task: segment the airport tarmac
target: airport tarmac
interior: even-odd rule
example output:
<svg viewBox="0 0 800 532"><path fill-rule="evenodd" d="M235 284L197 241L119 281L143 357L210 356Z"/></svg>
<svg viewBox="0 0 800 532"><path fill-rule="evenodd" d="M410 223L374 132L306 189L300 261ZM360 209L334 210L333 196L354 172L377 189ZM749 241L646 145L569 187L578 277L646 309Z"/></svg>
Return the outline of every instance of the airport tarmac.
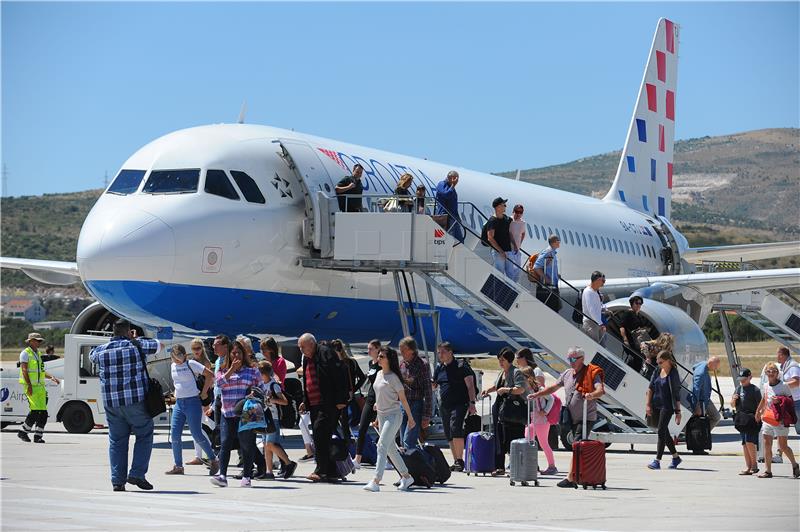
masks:
<svg viewBox="0 0 800 532"><path fill-rule="evenodd" d="M800 525L800 481L792 478L789 464L774 464L774 479L737 476L743 465L738 435L728 422L715 431L714 448L710 456L685 455L680 470L649 471L645 466L653 457L653 446L639 446L633 454L624 445L613 445L607 454L608 490L561 489L554 486L564 475L540 477L541 487L510 486L507 478L475 477L456 472L445 486L399 493L391 484L398 474L388 470L381 493L368 493L360 488L371 478L372 468L363 468L342 485L312 484L302 478L313 469L313 463L300 464L296 477L287 481L257 481L247 492L234 481L225 489L212 487L203 466L187 466L185 476L164 476L173 463L166 430L157 430L148 478L156 488L148 493L131 486L126 493L111 492L105 429L82 435L65 433L59 423L50 424L45 445L25 444L17 439L13 425L1 433L2 530L143 530L167 528L177 530L317 530L413 528L419 530L489 529L494 530L702 530L797 530ZM287 440L290 454L295 459L303 454L300 437L294 432ZM556 452L556 463L561 471L567 471L571 453ZM188 432L184 437L184 459L192 458ZM791 446L798 450L798 437L792 434Z"/></svg>

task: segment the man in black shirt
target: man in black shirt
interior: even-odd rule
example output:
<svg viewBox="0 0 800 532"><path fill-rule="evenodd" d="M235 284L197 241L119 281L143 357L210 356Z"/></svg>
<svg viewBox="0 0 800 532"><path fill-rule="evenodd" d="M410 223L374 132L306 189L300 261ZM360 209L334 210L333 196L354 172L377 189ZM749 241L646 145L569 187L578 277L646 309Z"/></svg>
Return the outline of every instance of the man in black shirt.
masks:
<svg viewBox="0 0 800 532"><path fill-rule="evenodd" d="M622 322L619 328L620 335L625 345L639 354L641 351L641 342L650 340L649 327L649 322L639 313L643 303L643 298L637 295L633 295L629 300L631 310L624 313L622 317ZM631 358L628 362L631 367L637 371L641 371L642 362L642 358Z"/></svg>
<svg viewBox="0 0 800 532"><path fill-rule="evenodd" d="M749 426L737 426L737 430L740 432L746 465L746 469L740 472L739 475L751 475L758 472L756 451L759 438L759 425L756 421L755 414L762 398L759 388L751 383L752 375L751 370L747 368L742 368L739 373L739 384L731 399L731 405L737 412L733 422L741 424L745 420L749 421Z"/></svg>
<svg viewBox="0 0 800 532"><path fill-rule="evenodd" d="M464 361L455 359L452 346L449 342L442 342L438 347L439 363L436 368L432 379L434 389L439 389L440 400L439 404L444 433L450 447L454 460L451 471L464 471L463 455L464 451L464 421L467 413L474 414L476 393L473 376Z"/></svg>
<svg viewBox="0 0 800 532"><path fill-rule="evenodd" d="M490 218L486 225L486 234L489 245L492 247L492 254L495 268L502 272L511 279L515 279L515 265L508 253L512 251L510 228L511 218L505 215L507 204L507 200L497 196L493 201L492 205L495 210L495 215Z"/></svg>
<svg viewBox="0 0 800 532"><path fill-rule="evenodd" d="M335 188L339 205L340 212L362 212L362 200L360 196L363 192L363 186L361 179L363 172L363 168L361 164L356 164L353 168L353 172L351 176L347 176L341 179Z"/></svg>

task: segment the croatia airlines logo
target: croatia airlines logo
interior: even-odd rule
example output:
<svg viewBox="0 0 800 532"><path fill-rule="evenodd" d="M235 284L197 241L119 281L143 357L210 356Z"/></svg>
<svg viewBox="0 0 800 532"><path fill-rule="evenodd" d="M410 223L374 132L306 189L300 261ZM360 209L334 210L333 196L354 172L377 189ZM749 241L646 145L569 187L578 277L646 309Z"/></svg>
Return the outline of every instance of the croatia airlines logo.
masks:
<svg viewBox="0 0 800 532"><path fill-rule="evenodd" d="M444 230L439 228L438 228L434 230L434 234L435 238L443 238L445 234Z"/></svg>
<svg viewBox="0 0 800 532"><path fill-rule="evenodd" d="M318 148L318 150L324 154L332 160L343 169L346 171L348 170L347 167L337 152L328 149Z"/></svg>

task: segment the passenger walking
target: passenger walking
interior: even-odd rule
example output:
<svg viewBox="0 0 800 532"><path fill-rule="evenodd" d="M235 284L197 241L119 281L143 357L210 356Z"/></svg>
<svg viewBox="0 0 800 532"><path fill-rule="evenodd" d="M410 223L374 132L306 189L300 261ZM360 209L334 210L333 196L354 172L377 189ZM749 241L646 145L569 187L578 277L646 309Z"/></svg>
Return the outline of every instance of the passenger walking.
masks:
<svg viewBox="0 0 800 532"><path fill-rule="evenodd" d="M360 414L358 406L355 401L355 392L359 381L363 382L364 374L357 362L348 352L344 345L343 341L338 339L331 342L331 345L336 352L343 364L347 377L349 396L347 407L341 410L340 415L340 421L343 432L343 438L348 442L351 438L350 428L351 424L350 414L351 410L360 420Z"/></svg>
<svg viewBox="0 0 800 532"><path fill-rule="evenodd" d="M641 355L641 345L645 342L651 340L650 329L646 320L640 313L643 303L643 298L637 295L635 295L629 298L630 310L624 312L619 329L619 332L624 344L637 354ZM626 357L626 361L631 368L638 372L642 371L643 359L635 356Z"/></svg>
<svg viewBox="0 0 800 532"><path fill-rule="evenodd" d="M399 348L402 359L400 363L401 376L405 389L406 396L409 402L411 414L415 423L410 424L408 415L404 410L401 426L400 436L402 445L405 449L410 449L418 445L420 430L426 430L429 426L432 413L432 393L431 374L428 362L419 355L416 342L411 336L400 339Z"/></svg>
<svg viewBox="0 0 800 532"><path fill-rule="evenodd" d="M220 427L221 448L220 453L220 467L218 475L212 477L210 482L219 487L228 487L227 472L234 440L238 440L243 459L241 487L250 487L255 457L257 453L255 430L239 430L240 417L236 411L236 404L245 398L250 392L251 387L258 387L261 381L260 375L252 359L247 357L245 348L238 340L233 346L229 354L221 363L216 375L216 382L220 391L222 417Z"/></svg>
<svg viewBox="0 0 800 532"><path fill-rule="evenodd" d="M720 422L721 418L719 409L715 406L711 400L712 389L711 384L710 372L716 372L720 365L720 359L716 356L712 356L706 361L702 361L696 364L693 368L693 380L692 393L690 397L690 402L694 410L694 415L698 416L704 413L708 417L711 431Z"/></svg>
<svg viewBox="0 0 800 532"><path fill-rule="evenodd" d="M731 398L731 407L735 409L734 423L735 427L741 434L741 440L746 467L738 475L752 475L759 472L757 462L757 448L760 429L755 415L761 402L762 395L760 390L752 382L752 374L750 369L742 368L739 373L739 385Z"/></svg>
<svg viewBox="0 0 800 532"><path fill-rule="evenodd" d="M524 207L520 204L516 204L513 209L511 222L509 230L511 235L512 250L511 255L512 260L518 267L514 268L514 275L512 278L515 282L518 281L521 270L523 266L522 255L522 245L526 237L526 223L522 218L524 211Z"/></svg>
<svg viewBox="0 0 800 532"><path fill-rule="evenodd" d="M452 170L447 174L447 178L438 183L435 190L435 198L436 202L435 211L435 215L447 215L446 230L456 239L463 242L465 237L458 209L458 195L456 189L459 179L459 175L457 171Z"/></svg>
<svg viewBox="0 0 800 532"><path fill-rule="evenodd" d="M415 422L405 392L405 388L400 378L400 369L397 352L389 347L382 347L377 357L381 369L377 374L373 386L376 398L375 407L377 414L377 429L379 433L377 460L374 478L363 487L365 491L379 492L381 480L389 457L401 476L399 490L407 491L414 482L394 442L400 428L401 416L401 410L405 412L408 420L407 426L413 428Z"/></svg>
<svg viewBox="0 0 800 532"><path fill-rule="evenodd" d="M319 344L311 333L304 333L298 340L298 346L303 355L304 402L300 406L301 413L306 411L310 412L315 453L316 469L306 478L314 482L338 478L335 464L331 459L330 449L332 436L338 424L341 410L347 406L349 386L346 371L339 357L329 346Z"/></svg>
<svg viewBox="0 0 800 532"><path fill-rule="evenodd" d="M676 363L671 352L663 351L657 355L657 360L660 370L654 373L650 381L646 397L646 415L656 420L658 438L657 445L657 457L648 465L649 469L658 470L664 453L665 445L669 450L673 458L668 469L676 469L682 461L676 449L673 438L669 430L669 424L673 414L679 426L681 422L680 395L680 379Z"/></svg>
<svg viewBox="0 0 800 532"><path fill-rule="evenodd" d="M262 360L258 365L262 381L261 387L267 412L273 421L274 431L267 433L264 442L264 454L266 471L263 478L271 480L275 478L273 471L273 454L277 455L282 465L280 475L285 479L291 478L298 464L290 460L282 444L281 424L279 418L277 405L288 405L288 400L284 395L280 385L275 378L272 364L267 360Z"/></svg>
<svg viewBox="0 0 800 532"><path fill-rule="evenodd" d="M285 358L280 353L279 345L273 337L268 337L261 341L259 345L261 350L264 355L265 359L271 363L274 377L281 386L284 391L285 389L285 381L287 373L287 366Z"/></svg>
<svg viewBox="0 0 800 532"><path fill-rule="evenodd" d="M174 461L173 467L165 473L171 475L184 475L184 470L182 458L182 434L184 427L188 423L193 441L205 451L206 455L212 458L210 475L216 475L219 469L219 463L215 456L212 448L202 429L202 410L201 399L205 399L208 395L213 382L213 373L200 363L194 360L188 360L184 347L180 344L175 344L171 351L171 374L174 386L175 403L171 417L171 444ZM200 375L205 377L202 390L198 390L197 379Z"/></svg>
<svg viewBox="0 0 800 532"><path fill-rule="evenodd" d="M35 430L34 443L44 443L43 434L48 417L47 404L47 394L45 384L46 379L50 379L53 383L58 384L59 380L46 372L44 360L38 349L45 340L38 332L31 332L26 339L27 346L19 355L19 383L25 387L25 393L29 406L29 412L17 435L22 441L31 442L28 433Z"/></svg>
<svg viewBox="0 0 800 532"><path fill-rule="evenodd" d="M157 340L146 338L137 338L128 321L120 319L113 324L113 336L108 343L95 347L90 354L91 363L96 364L101 387L103 404L108 427L111 480L114 491L124 491L126 482L147 491L154 487L145 479L153 446L153 420L145 406L145 398L148 387L148 380L146 376L146 358L158 352L162 346ZM130 471L127 470L129 438L132 434L136 437Z"/></svg>
<svg viewBox="0 0 800 532"><path fill-rule="evenodd" d="M534 262L534 275L538 281L536 289L536 297L554 311L557 312L561 310L561 302L559 288L559 270L557 254L560 244L560 237L551 234L548 238L548 247L541 251Z"/></svg>
<svg viewBox="0 0 800 532"><path fill-rule="evenodd" d="M544 379L544 373L534 360L532 351L528 348L520 348L515 354L515 359L517 366L520 370L530 367L536 379L541 381L543 387Z"/></svg>
<svg viewBox="0 0 800 532"><path fill-rule="evenodd" d="M599 289L605 284L605 275L598 271L594 271L591 275L591 284L582 290L582 307L584 316L582 323L582 330L597 343L604 345L604 339L606 332L606 327L603 321L603 312L605 308Z"/></svg>
<svg viewBox="0 0 800 532"><path fill-rule="evenodd" d="M460 472L464 470L464 441L465 437L464 422L467 414L476 414L475 404L477 391L475 387L473 374L464 360L455 360L452 343L448 342L441 342L437 349L440 363L436 366L433 376L433 388L438 389L440 394L439 409L445 438L448 442L454 460L451 470Z"/></svg>
<svg viewBox="0 0 800 532"><path fill-rule="evenodd" d="M788 444L789 427L784 424L781 416L776 414L775 410L787 399L791 402L791 391L785 383L780 381L780 370L774 362L768 362L765 372L768 380L763 387L762 398L756 412L756 421L763 421L763 432L765 445L764 460L765 471L758 475L759 478L772 478L772 441L777 438L779 448L789 459L792 465L792 473L795 478L800 478L800 468L791 449Z"/></svg>
<svg viewBox="0 0 800 532"><path fill-rule="evenodd" d="M546 475L554 475L558 473L554 458L554 454L549 442L549 436L551 424L548 417L552 409L556 407L555 397L551 394L536 397L532 395L544 387L544 377L538 378L532 366L526 366L520 369L532 393L527 396L529 401L533 401L532 408L532 418L525 428L527 438L531 439L536 438L545 455L548 466L541 474Z"/></svg>
<svg viewBox="0 0 800 532"><path fill-rule="evenodd" d="M655 340L647 341L641 344L641 351L644 357L643 366L640 373L649 380L657 367L656 358L661 351L666 351L674 355L674 337L671 333L663 332Z"/></svg>
<svg viewBox="0 0 800 532"><path fill-rule="evenodd" d="M795 426L795 432L800 436L800 366L791 356L789 349L784 346L779 346L776 353L782 382L786 384L791 392L794 404L795 414L798 420Z"/></svg>
<svg viewBox="0 0 800 532"><path fill-rule="evenodd" d="M210 380L213 388L214 384L214 374L212 370L213 366L206 353L204 344L202 338L194 338L190 344L190 348L189 359L198 362L210 371L211 377L204 377L205 380ZM207 462L203 462L203 446L194 440L195 458L185 463L185 465L201 465L208 463L216 458L216 454L206 454ZM201 403L201 410L202 412L201 425L212 418L206 415L206 409L202 407L202 400ZM211 444L207 435L203 431L203 438ZM211 391L211 401L213 405L213 391Z"/></svg>
<svg viewBox="0 0 800 532"><path fill-rule="evenodd" d="M511 219L505 214L507 200L500 197L493 199L492 205L495 211L494 215L486 222L486 237L491 248L491 254L493 259L494 267L511 279L516 280L514 276L518 274L519 270L515 266L512 240L510 230Z"/></svg>
<svg viewBox="0 0 800 532"><path fill-rule="evenodd" d="M367 382L368 388L361 411L358 433L356 441L356 450L354 460L357 469L360 469L367 434L370 424L376 419L374 382L380 367L377 359L381 349L381 344L379 340L373 338L368 345L368 354L370 359L368 371L356 385L356 390L360 389Z"/></svg>
<svg viewBox="0 0 800 532"><path fill-rule="evenodd" d="M512 423L501 420L500 412L504 402L508 400L513 396L521 396L526 397L530 392L524 376L517 368L513 366L514 356L513 350L505 346L497 355L498 364L501 371L494 385L482 391L481 398L487 397L491 392L496 392L497 396L492 408L492 419L494 424L495 444L495 469L490 475L495 476L505 476L505 455L509 452L511 441L523 437L526 423Z"/></svg>
<svg viewBox="0 0 800 532"><path fill-rule="evenodd" d="M341 179L337 184L335 188L340 212L362 212L362 202L363 184L361 179L363 174L363 166L357 162L353 167L352 174Z"/></svg>
<svg viewBox="0 0 800 532"><path fill-rule="evenodd" d="M602 370L594 364L586 365L584 350L578 347L569 347L566 358L571 367L563 372L556 383L544 388L533 394L536 398L556 392L559 388L563 387L565 391L565 403L568 412L573 438L579 438L582 427L584 401L586 405L586 415L587 425L590 430L597 418L597 400L605 393L603 381ZM558 483L558 486L564 488L575 487L575 471L571 469L567 478Z"/></svg>

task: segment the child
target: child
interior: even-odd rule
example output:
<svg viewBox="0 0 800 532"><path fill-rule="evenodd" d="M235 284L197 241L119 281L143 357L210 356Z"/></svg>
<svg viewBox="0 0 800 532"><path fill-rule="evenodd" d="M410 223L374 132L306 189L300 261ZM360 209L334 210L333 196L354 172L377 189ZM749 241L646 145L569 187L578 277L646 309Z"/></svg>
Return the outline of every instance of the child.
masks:
<svg viewBox="0 0 800 532"><path fill-rule="evenodd" d="M283 466L282 471L282 477L286 479L290 478L296 470L297 463L289 460L288 456L281 444L280 422L279 422L277 405L288 405L288 400L281 391L281 385L275 379L271 362L266 360L259 362L258 367L263 382L261 386L265 396L269 411L275 426L275 431L266 435L264 449L267 473L264 478L269 479L274 479L273 466L273 452L277 455Z"/></svg>
<svg viewBox="0 0 800 532"><path fill-rule="evenodd" d="M552 394L537 398L533 399L530 395L528 400L533 400L533 421L526 429L528 437L536 436L540 447L543 451L548 462L548 468L540 473L544 475L554 475L559 473L555 464L553 452L549 444L549 436L550 424L546 416L554 406L555 400ZM538 380L534 368L527 366L521 370L533 392L539 391L544 380L543 376Z"/></svg>

